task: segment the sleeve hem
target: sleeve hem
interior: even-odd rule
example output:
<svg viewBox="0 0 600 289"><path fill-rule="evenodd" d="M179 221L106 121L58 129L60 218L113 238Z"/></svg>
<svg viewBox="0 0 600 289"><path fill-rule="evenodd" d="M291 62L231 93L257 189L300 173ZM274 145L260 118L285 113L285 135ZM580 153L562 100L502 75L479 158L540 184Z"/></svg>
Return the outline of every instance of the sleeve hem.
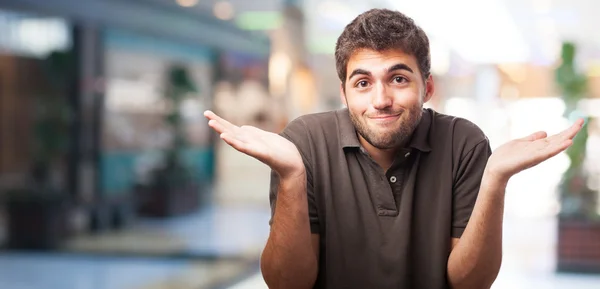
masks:
<svg viewBox="0 0 600 289"><path fill-rule="evenodd" d="M311 222L310 225L310 229L312 234L320 234L320 227L318 222Z"/></svg>
<svg viewBox="0 0 600 289"><path fill-rule="evenodd" d="M452 228L451 237L454 238L461 238L462 235L465 229L464 227L454 227Z"/></svg>

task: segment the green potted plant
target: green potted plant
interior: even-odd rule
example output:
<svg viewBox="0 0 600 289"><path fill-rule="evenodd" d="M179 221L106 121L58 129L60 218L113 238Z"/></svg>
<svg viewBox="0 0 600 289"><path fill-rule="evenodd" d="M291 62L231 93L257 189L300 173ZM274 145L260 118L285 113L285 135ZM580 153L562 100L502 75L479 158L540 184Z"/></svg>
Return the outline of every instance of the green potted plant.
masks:
<svg viewBox="0 0 600 289"><path fill-rule="evenodd" d="M199 184L194 178L190 168L183 159L185 150L189 147L185 133L185 125L181 110L182 102L193 93L198 91L196 86L192 80L186 67L182 65L173 65L168 69L164 98L170 110L164 117L164 121L168 126L172 136L171 144L163 153L163 163L153 171L150 184L142 190L140 198L140 211L141 215L163 217L184 214L196 210L199 206Z"/></svg>
<svg viewBox="0 0 600 289"><path fill-rule="evenodd" d="M589 175L585 168L586 146L589 134L588 127L591 119L578 110L578 103L587 96L587 77L576 70L576 44L566 41L562 46L560 66L555 71L556 82L561 92L565 106L565 116L570 119L583 116L586 120L584 126L575 138L571 147L567 149L566 153L570 161L569 167L564 173L559 186L561 209L559 216L558 241L558 258L557 270L562 271L589 272L600 272L600 241L600 219L597 211L598 193L588 186Z"/></svg>
<svg viewBox="0 0 600 289"><path fill-rule="evenodd" d="M38 86L39 90L32 102L33 113L30 169L29 180L22 185L8 190L5 197L8 220L8 246L14 248L26 248L43 249L57 247L66 236L68 231L68 218L67 214L68 196L63 188L64 178L65 157L68 149L70 116L70 108L67 102L66 92L73 66L72 56L69 52L58 52L51 53L41 61L42 75L47 84Z"/></svg>

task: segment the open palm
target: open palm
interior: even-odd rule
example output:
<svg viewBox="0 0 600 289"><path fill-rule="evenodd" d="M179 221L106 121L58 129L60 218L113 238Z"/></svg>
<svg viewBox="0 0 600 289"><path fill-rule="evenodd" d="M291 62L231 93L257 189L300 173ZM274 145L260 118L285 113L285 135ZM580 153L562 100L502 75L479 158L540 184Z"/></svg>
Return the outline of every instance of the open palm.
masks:
<svg viewBox="0 0 600 289"><path fill-rule="evenodd" d="M283 177L296 177L304 172L304 165L299 152L295 145L280 135L262 130L252 126L238 126L234 125L210 111L206 111L204 114L209 120L209 126L219 133L221 138L228 144L237 150L243 153L255 158L269 166Z"/></svg>
<svg viewBox="0 0 600 289"><path fill-rule="evenodd" d="M537 132L524 138L512 140L504 144L495 150L488 161L488 168L499 177L506 180L515 174L532 167L554 156L563 151L572 144L572 140L579 131L583 124L583 120L580 119L567 129L557 134L548 137L545 132Z"/></svg>

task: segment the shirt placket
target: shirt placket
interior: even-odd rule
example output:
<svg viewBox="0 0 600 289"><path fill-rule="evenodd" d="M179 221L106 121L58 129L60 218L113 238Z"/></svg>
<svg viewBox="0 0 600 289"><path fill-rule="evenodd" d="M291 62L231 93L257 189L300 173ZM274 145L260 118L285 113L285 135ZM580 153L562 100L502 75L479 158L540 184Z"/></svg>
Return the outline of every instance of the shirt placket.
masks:
<svg viewBox="0 0 600 289"><path fill-rule="evenodd" d="M406 178L406 174L412 159L412 152L408 150L403 150L398 156L391 168L386 174L387 179L393 195L394 200L394 204L397 210L399 210L402 193L404 186Z"/></svg>
<svg viewBox="0 0 600 289"><path fill-rule="evenodd" d="M401 151L390 168L387 173L383 171L379 165L361 148L361 152L369 161L374 170L373 175L381 181L376 181L373 189L375 194L377 213L381 216L397 216L398 214L399 202L405 177L406 164L413 153L409 150L405 150Z"/></svg>

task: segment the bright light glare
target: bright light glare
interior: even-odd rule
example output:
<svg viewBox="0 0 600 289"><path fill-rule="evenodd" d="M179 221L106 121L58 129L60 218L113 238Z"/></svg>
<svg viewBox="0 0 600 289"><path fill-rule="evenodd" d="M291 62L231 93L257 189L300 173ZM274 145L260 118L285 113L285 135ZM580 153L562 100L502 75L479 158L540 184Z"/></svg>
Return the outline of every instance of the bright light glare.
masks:
<svg viewBox="0 0 600 289"><path fill-rule="evenodd" d="M408 1L397 1L389 0L389 5L395 9L401 11L416 21L425 31L429 36L444 41L463 58L468 61L475 63L523 62L529 59L529 48L515 22L512 18L504 4L499 0L458 0L454 1L436 0Z"/></svg>
<svg viewBox="0 0 600 289"><path fill-rule="evenodd" d="M177 4L183 7L192 7L198 4L198 0L176 0Z"/></svg>
<svg viewBox="0 0 600 289"><path fill-rule="evenodd" d="M225 20L229 20L233 19L234 15L234 9L233 5L229 2L225 1L218 1L214 6L214 14L218 19Z"/></svg>

